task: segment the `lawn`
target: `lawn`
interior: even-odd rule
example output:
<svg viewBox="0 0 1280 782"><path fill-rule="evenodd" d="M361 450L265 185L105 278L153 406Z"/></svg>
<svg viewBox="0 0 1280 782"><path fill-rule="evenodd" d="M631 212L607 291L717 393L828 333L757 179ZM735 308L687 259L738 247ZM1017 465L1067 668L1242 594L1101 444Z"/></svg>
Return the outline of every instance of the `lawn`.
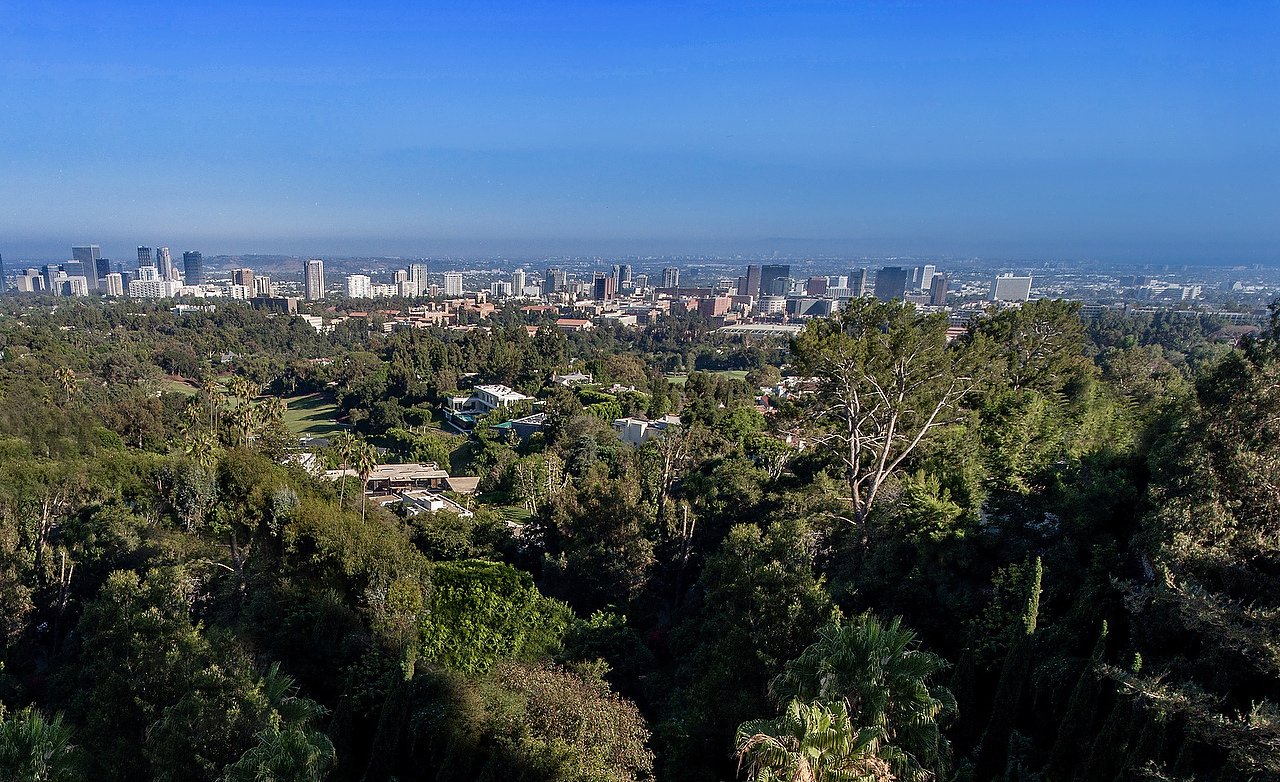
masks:
<svg viewBox="0 0 1280 782"><path fill-rule="evenodd" d="M721 371L713 371L712 374L722 375L730 379L734 379L745 380L748 372L744 370L723 370ZM688 374L672 374L665 376L667 380L674 385L683 385L688 381Z"/></svg>
<svg viewBox="0 0 1280 782"><path fill-rule="evenodd" d="M160 381L160 388L163 393L176 393L188 396L192 396L196 394L197 390L190 382L174 377L167 377Z"/></svg>
<svg viewBox="0 0 1280 782"><path fill-rule="evenodd" d="M291 431L300 436L309 436L326 437L346 429L334 419L338 414L338 409L332 396L328 394L315 393L286 398L287 409L284 415L284 422Z"/></svg>

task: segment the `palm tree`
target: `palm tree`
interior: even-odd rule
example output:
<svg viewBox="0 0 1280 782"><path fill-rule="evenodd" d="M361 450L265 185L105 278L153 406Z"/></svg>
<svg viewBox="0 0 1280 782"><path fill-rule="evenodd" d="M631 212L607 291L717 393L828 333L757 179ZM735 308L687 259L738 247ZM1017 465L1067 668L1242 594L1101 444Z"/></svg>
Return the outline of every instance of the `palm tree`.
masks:
<svg viewBox="0 0 1280 782"><path fill-rule="evenodd" d="M185 451L186 455L194 459L202 468L209 469L212 465L213 457L218 445L217 437L211 432L205 431L193 433L188 439Z"/></svg>
<svg viewBox="0 0 1280 782"><path fill-rule="evenodd" d="M65 397L65 401L69 403L76 381L76 376L74 371L68 367L62 366L55 371L55 378L64 391Z"/></svg>
<svg viewBox="0 0 1280 782"><path fill-rule="evenodd" d="M273 711L272 717L256 737L258 742L235 763L227 767L223 777L224 782L256 782L267 779L282 782L320 782L335 760L334 746L325 734L312 728L312 724L326 713L325 709L313 701L298 696L293 679L281 673L277 664L273 664L263 677L262 690Z"/></svg>
<svg viewBox="0 0 1280 782"><path fill-rule="evenodd" d="M944 776L951 749L938 723L956 713L955 699L947 688L929 683L931 678L947 668L946 660L920 649L915 633L902 625L900 616L885 624L869 613L844 624L837 620L821 629L818 640L787 666L771 685L772 694L779 703L794 699L846 704L855 722L881 729L884 743L880 756L891 759L895 776L905 780L920 780Z"/></svg>
<svg viewBox="0 0 1280 782"><path fill-rule="evenodd" d="M366 516L366 505L367 485L369 477L378 464L378 453L375 447L366 442L361 442L355 453L354 466L361 479L362 489L361 501L362 521Z"/></svg>
<svg viewBox="0 0 1280 782"><path fill-rule="evenodd" d="M874 727L855 727L850 720L846 706L841 702L828 705L821 702L807 703L794 699L787 706L785 713L777 719L746 722L738 727L736 741L739 770L746 766L748 779L754 782L891 782L894 778L888 763L879 757L881 731Z"/></svg>
<svg viewBox="0 0 1280 782"><path fill-rule="evenodd" d="M346 481L345 471L355 455L357 444L356 438L349 432L341 432L332 438L332 444L338 454L340 462L339 467L342 473L339 479L339 508L343 505Z"/></svg>
<svg viewBox="0 0 1280 782"><path fill-rule="evenodd" d="M48 721L39 710L27 708L6 719L0 709L0 778L38 782L58 782L75 778L75 748L70 742L72 732L70 727L63 724L61 714Z"/></svg>

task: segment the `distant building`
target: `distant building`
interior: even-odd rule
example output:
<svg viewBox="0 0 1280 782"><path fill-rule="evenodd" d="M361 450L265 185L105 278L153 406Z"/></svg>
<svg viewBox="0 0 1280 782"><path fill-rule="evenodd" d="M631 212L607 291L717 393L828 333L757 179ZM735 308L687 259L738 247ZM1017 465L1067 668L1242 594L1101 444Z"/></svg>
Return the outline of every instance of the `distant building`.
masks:
<svg viewBox="0 0 1280 782"><path fill-rule="evenodd" d="M851 273L848 279L848 286L851 298L859 298L866 295L868 291L868 271L865 269L860 269Z"/></svg>
<svg viewBox="0 0 1280 782"><path fill-rule="evenodd" d="M615 286L615 291L619 291L627 290L632 288L632 268L630 264L619 264L614 266Z"/></svg>
<svg viewBox="0 0 1280 782"><path fill-rule="evenodd" d="M124 295L124 288L122 274L112 272L106 275L104 279L105 292L107 296L119 297Z"/></svg>
<svg viewBox="0 0 1280 782"><path fill-rule="evenodd" d="M204 281L203 268L203 257L201 252L197 251L187 251L183 253L183 260L184 278L187 285L194 286L202 285Z"/></svg>
<svg viewBox="0 0 1280 782"><path fill-rule="evenodd" d="M678 288L680 280L680 269L677 267L664 267L662 270L662 288Z"/></svg>
<svg viewBox="0 0 1280 782"><path fill-rule="evenodd" d="M523 296L525 291L526 283L526 272L522 269L516 269L511 276L511 286L513 295L518 296Z"/></svg>
<svg viewBox="0 0 1280 782"><path fill-rule="evenodd" d="M930 291L930 305L939 307L946 306L949 282L946 276L942 274L935 273L931 278Z"/></svg>
<svg viewBox="0 0 1280 782"><path fill-rule="evenodd" d="M928 292L932 291L932 279L936 271L936 266L932 264L927 264L915 269L913 275L913 286L916 290L920 290Z"/></svg>
<svg viewBox="0 0 1280 782"><path fill-rule="evenodd" d="M309 259L304 266L304 295L307 301L322 300L325 296L326 288L324 274L324 262L319 259Z"/></svg>
<svg viewBox="0 0 1280 782"><path fill-rule="evenodd" d="M887 301L895 299L900 300L905 300L905 294L910 274L909 270L902 267L885 267L878 270L875 281L874 295L878 300Z"/></svg>
<svg viewBox="0 0 1280 782"><path fill-rule="evenodd" d="M634 289L642 290L648 288L649 278L647 274L636 274L633 280Z"/></svg>
<svg viewBox="0 0 1280 782"><path fill-rule="evenodd" d="M543 280L543 294L548 295L562 291L566 287L567 273L557 267L551 267L546 270Z"/></svg>
<svg viewBox="0 0 1280 782"><path fill-rule="evenodd" d="M463 275L459 272L446 272L444 275L444 295L447 297L454 297L463 295Z"/></svg>
<svg viewBox="0 0 1280 782"><path fill-rule="evenodd" d="M429 283L427 279L427 265L424 263L415 263L409 265L408 272L408 280L414 284L415 288L415 295L420 295L427 290Z"/></svg>
<svg viewBox="0 0 1280 782"><path fill-rule="evenodd" d="M85 276L91 290L97 289L98 272L98 262L101 258L100 245L72 246L72 258L81 265L78 271L79 275Z"/></svg>
<svg viewBox="0 0 1280 782"><path fill-rule="evenodd" d="M172 280L177 278L176 270L173 264L170 248L166 247L161 247L156 250L156 265L161 278L167 280Z"/></svg>
<svg viewBox="0 0 1280 782"><path fill-rule="evenodd" d="M182 286L180 281L168 279L154 278L150 279L142 279L131 281L128 287L128 296L136 298L149 298L158 299L175 297Z"/></svg>
<svg viewBox="0 0 1280 782"><path fill-rule="evenodd" d="M680 426L681 420L678 416L669 415L657 420L650 420L642 418L621 418L613 420L613 428L623 442L638 446L661 435L670 428Z"/></svg>
<svg viewBox="0 0 1280 782"><path fill-rule="evenodd" d="M253 276L251 271L250 276L252 284L251 288L255 296L270 296L272 292L271 287L271 280L270 276L264 275Z"/></svg>
<svg viewBox="0 0 1280 782"><path fill-rule="evenodd" d="M357 298L362 299L371 298L371 280L367 275L353 274L346 277L346 295L351 298Z"/></svg>
<svg viewBox="0 0 1280 782"><path fill-rule="evenodd" d="M597 301L607 301L613 299L616 291L616 276L603 273L596 273L593 280L593 298Z"/></svg>
<svg viewBox="0 0 1280 782"><path fill-rule="evenodd" d="M992 301L1023 302L1027 301L1030 296L1032 281L1032 276L1015 276L1011 273L997 276L993 281L990 297Z"/></svg>
<svg viewBox="0 0 1280 782"><path fill-rule="evenodd" d="M284 314L297 314L298 301L297 297L283 297L255 296L249 300L251 306L256 309Z"/></svg>
<svg viewBox="0 0 1280 782"><path fill-rule="evenodd" d="M152 255L152 250L150 247L142 246L137 246L138 267L149 266L154 266Z"/></svg>
<svg viewBox="0 0 1280 782"><path fill-rule="evenodd" d="M698 312L705 317L718 317L723 315L728 312L732 302L732 298L727 296L700 299L698 303Z"/></svg>
<svg viewBox="0 0 1280 782"><path fill-rule="evenodd" d="M98 258L95 263L95 267L93 271L97 278L100 286L108 274L111 273L111 261L107 258ZM0 280L4 276L0 272Z"/></svg>
<svg viewBox="0 0 1280 782"><path fill-rule="evenodd" d="M762 265L760 272L759 296L786 295L789 291L789 283L791 275L790 265L786 264ZM787 280L786 289L781 291L777 290L777 280Z"/></svg>
<svg viewBox="0 0 1280 782"><path fill-rule="evenodd" d="M805 294L809 296L825 296L828 290L828 278L815 276L808 279L805 284Z"/></svg>
<svg viewBox="0 0 1280 782"><path fill-rule="evenodd" d="M759 265L748 265L746 276L739 278L741 282L738 289L738 294L757 297L760 295L761 269Z"/></svg>
<svg viewBox="0 0 1280 782"><path fill-rule="evenodd" d="M232 269L231 276L231 280L232 284L244 286L250 288L254 287L255 274L253 270L248 268Z"/></svg>

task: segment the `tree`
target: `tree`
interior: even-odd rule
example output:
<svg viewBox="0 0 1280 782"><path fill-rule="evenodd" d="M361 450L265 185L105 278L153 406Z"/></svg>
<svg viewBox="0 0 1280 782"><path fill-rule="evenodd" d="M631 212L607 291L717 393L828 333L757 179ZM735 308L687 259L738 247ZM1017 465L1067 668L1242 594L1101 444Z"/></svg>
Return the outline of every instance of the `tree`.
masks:
<svg viewBox="0 0 1280 782"><path fill-rule="evenodd" d="M339 508L343 505L346 481L345 471L354 459L358 448L358 440L349 432L343 431L333 436L331 442L338 456L339 462L339 470L343 471L339 478Z"/></svg>
<svg viewBox="0 0 1280 782"><path fill-rule="evenodd" d="M882 752L897 777L908 781L945 777L950 748L939 723L956 712L955 700L946 688L929 681L948 667L944 659L920 649L915 633L902 625L900 616L885 624L872 615L862 615L845 624L837 619L820 630L818 640L785 667L784 671L771 685L772 694L779 703L798 700L846 704L854 723L876 729L883 742Z"/></svg>
<svg viewBox="0 0 1280 782"><path fill-rule="evenodd" d="M365 442L359 445L354 454L353 465L360 478L362 491L361 503L362 521L366 516L366 502L368 479L379 464L379 456L377 450L372 444Z"/></svg>
<svg viewBox="0 0 1280 782"><path fill-rule="evenodd" d="M71 744L72 729L64 723L60 714L48 720L39 710L27 708L8 716L0 704L0 782L70 782L78 778L77 748Z"/></svg>
<svg viewBox="0 0 1280 782"><path fill-rule="evenodd" d="M736 743L739 768L746 767L748 779L758 782L892 782L895 778L888 763L879 757L881 729L874 727L855 727L843 702L838 701L829 705L822 702L807 703L793 699L787 704L784 714L776 719L745 722L737 730Z"/></svg>
<svg viewBox="0 0 1280 782"><path fill-rule="evenodd" d="M851 300L837 317L813 319L793 341L792 350L799 371L817 377L818 389L802 404L802 428L811 434L817 447L833 447L844 469L856 524L863 528L885 482L933 430L955 421L960 401L976 384L971 351L947 345L946 320L942 315L919 316L912 307L866 299Z"/></svg>

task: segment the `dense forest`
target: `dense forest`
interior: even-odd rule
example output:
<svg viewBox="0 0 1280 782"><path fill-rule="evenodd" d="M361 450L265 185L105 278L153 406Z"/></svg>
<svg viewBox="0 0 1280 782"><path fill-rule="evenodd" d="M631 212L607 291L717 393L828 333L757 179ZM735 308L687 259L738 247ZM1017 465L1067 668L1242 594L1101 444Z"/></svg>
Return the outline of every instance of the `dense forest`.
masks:
<svg viewBox="0 0 1280 782"><path fill-rule="evenodd" d="M323 335L300 320L231 305L180 314L150 303L22 299L0 306L0 780L552 781L849 780L1280 780L1280 308L1269 329L1248 335L1188 314L1082 317L1075 303L1043 300L989 314L949 341L946 320L894 304L858 299L834 318L813 320L790 343L722 337L696 314L568 334L503 310L475 328L386 330L376 317L347 320ZM433 461L480 480L470 517L444 512L411 515L366 502L363 481L376 461ZM500 425L535 405L494 412L466 437L439 425L444 399L479 383L502 383L537 398L547 426L523 442ZM306 392L331 396L346 433L306 447L327 467L351 466L353 475L332 482L303 469L283 398ZM681 424L636 448L618 439L613 418L672 414ZM550 380L570 368L592 373L595 384L573 389Z"/></svg>

